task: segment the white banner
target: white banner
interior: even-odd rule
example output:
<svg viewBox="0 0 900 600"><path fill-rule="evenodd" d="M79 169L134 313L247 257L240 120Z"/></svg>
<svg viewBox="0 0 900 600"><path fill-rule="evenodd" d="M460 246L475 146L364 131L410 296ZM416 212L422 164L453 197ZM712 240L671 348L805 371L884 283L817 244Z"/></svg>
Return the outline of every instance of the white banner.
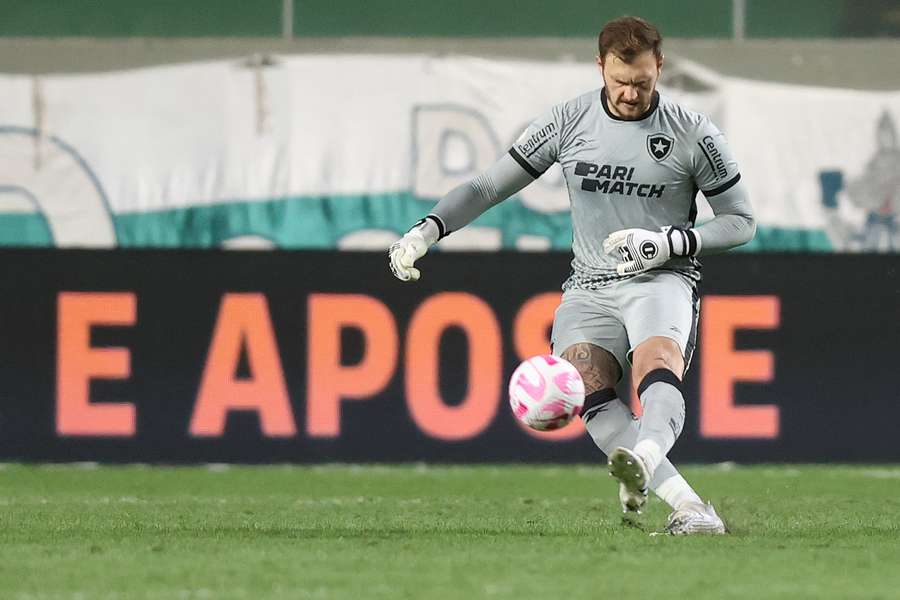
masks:
<svg viewBox="0 0 900 600"><path fill-rule="evenodd" d="M722 124L741 163L742 171L749 185L759 222L766 227L797 229L826 229L833 246L839 250L900 250L900 92L890 93L802 87L727 79L721 87L726 110Z"/></svg>
<svg viewBox="0 0 900 600"><path fill-rule="evenodd" d="M460 57L320 55L210 62L115 73L34 78L0 76L0 243L18 245L117 246L385 247L445 192L479 173L504 152L532 118L553 105L603 84L594 64L486 60ZM728 137L741 164L761 224L756 249L900 249L897 121L900 114L900 93L859 92L776 85L723 78L677 62L683 75L701 80L701 94L663 90L691 108L710 113ZM566 248L570 239L566 194L558 167L518 195L491 210L472 227L445 240L450 247Z"/></svg>

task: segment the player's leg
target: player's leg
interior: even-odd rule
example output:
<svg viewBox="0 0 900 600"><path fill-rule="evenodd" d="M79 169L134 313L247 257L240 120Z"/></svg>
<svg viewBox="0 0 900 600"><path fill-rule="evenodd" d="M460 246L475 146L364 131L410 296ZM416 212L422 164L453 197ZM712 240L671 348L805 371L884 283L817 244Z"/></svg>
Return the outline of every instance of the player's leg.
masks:
<svg viewBox="0 0 900 600"><path fill-rule="evenodd" d="M633 448L638 436L638 425L626 404L617 398L614 387L622 375L622 368L628 348L628 340L622 322L616 315L617 309L608 299L608 294L569 290L564 296L555 316L552 335L554 351L577 367L585 383L586 397L582 418L588 432L595 443L608 457L616 447ZM650 488L674 509L699 498L669 461L665 458L657 468L654 477L639 487L620 485L620 497L624 509L640 510L646 498L646 487Z"/></svg>
<svg viewBox="0 0 900 600"><path fill-rule="evenodd" d="M594 344L584 342L571 345L560 355L577 367L585 383L586 398L582 416L585 427L595 444L608 456L618 447L633 448L638 436L638 426L628 407L617 397L614 387L621 377L621 368L617 360L607 351ZM667 493L672 486L668 479L675 478L684 481L670 462L666 459L657 467L655 479L634 484L620 485L620 499L624 510L640 511L645 503L648 489L652 489L675 508L680 505L681 497Z"/></svg>
<svg viewBox="0 0 900 600"><path fill-rule="evenodd" d="M682 430L685 416L685 405L682 387L682 379L685 361L678 343L668 337L656 336L645 340L636 347L633 356L633 377L643 409L639 433L633 452L642 458L651 476L659 464L672 448Z"/></svg>
<svg viewBox="0 0 900 600"><path fill-rule="evenodd" d="M671 339L662 337L652 337L637 346L633 357L635 380L640 382L637 390L644 409L638 439L633 448L634 454L652 469L654 464L661 464L681 432L684 420L684 399L681 383L686 366L681 347ZM681 503L669 517L666 531L672 534L722 534L726 531L724 523L710 504L704 504L698 496Z"/></svg>
<svg viewBox="0 0 900 600"><path fill-rule="evenodd" d="M630 479L655 478L659 468L682 431L685 407L681 382L695 347L699 310L699 295L695 287L676 274L668 273L653 273L636 278L621 290L623 318L634 346L632 354L632 378L643 408L637 439L632 448L622 446L611 454L611 472L625 481ZM678 494L681 498L668 526L678 530L672 533L724 533L724 525L710 505L705 505L683 479L661 485L669 493Z"/></svg>
<svg viewBox="0 0 900 600"><path fill-rule="evenodd" d="M699 312L699 296L694 285L675 273L655 271L641 275L616 286L617 299L631 346L632 382L636 387L643 409L638 438L633 451L640 457L649 477L653 476L655 470L672 447L682 430L684 419L684 399L681 387L681 380L695 341L697 320Z"/></svg>

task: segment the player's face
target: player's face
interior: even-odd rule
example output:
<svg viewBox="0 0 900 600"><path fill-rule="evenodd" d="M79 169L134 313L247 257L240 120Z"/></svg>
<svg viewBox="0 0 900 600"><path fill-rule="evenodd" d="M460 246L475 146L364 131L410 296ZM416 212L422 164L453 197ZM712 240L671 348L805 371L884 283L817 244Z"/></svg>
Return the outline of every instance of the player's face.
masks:
<svg viewBox="0 0 900 600"><path fill-rule="evenodd" d="M649 50L637 56L629 64L611 52L603 57L598 57L598 64L601 70L607 93L610 109L615 115L624 119L637 119L649 109L662 65L662 60L658 61L653 52Z"/></svg>

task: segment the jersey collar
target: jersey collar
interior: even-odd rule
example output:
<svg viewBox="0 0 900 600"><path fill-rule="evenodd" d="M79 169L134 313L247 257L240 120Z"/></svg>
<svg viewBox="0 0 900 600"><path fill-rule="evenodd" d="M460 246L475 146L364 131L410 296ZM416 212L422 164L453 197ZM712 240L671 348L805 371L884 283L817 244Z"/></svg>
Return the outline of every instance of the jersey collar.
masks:
<svg viewBox="0 0 900 600"><path fill-rule="evenodd" d="M651 104L647 111L639 117L635 119L625 119L616 115L609 109L605 87L601 89L601 103L604 110L611 119L618 121L640 121L646 119L655 112L659 104L659 91L654 90L651 101Z"/></svg>

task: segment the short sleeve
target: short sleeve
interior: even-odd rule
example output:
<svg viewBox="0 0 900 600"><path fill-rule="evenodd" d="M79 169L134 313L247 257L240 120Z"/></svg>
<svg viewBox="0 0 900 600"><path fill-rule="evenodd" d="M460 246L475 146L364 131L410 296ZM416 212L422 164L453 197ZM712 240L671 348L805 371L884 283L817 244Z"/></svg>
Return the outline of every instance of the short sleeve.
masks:
<svg viewBox="0 0 900 600"><path fill-rule="evenodd" d="M740 179L739 167L724 136L719 130L708 118L704 118L701 122L697 132L696 141L693 147L693 176L697 185L707 198L723 192L735 185Z"/></svg>
<svg viewBox="0 0 900 600"><path fill-rule="evenodd" d="M538 178L557 160L559 152L561 126L558 108L556 107L532 122L515 142L509 152L512 157L534 178Z"/></svg>

